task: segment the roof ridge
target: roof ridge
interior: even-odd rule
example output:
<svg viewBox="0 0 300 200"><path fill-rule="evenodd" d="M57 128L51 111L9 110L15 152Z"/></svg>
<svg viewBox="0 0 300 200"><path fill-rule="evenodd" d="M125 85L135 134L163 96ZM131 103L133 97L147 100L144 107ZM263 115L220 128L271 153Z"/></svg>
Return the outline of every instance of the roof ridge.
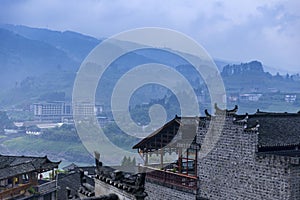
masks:
<svg viewBox="0 0 300 200"><path fill-rule="evenodd" d="M276 112L264 111L260 111L258 108L256 112L256 113L253 114L262 114L260 115L267 114L272 115L273 114L278 115L282 114L283 115L291 115L289 114L295 115L299 115L300 113L300 111L294 113L288 112Z"/></svg>
<svg viewBox="0 0 300 200"><path fill-rule="evenodd" d="M33 159L40 158L47 158L47 156L42 156L44 157L40 156L27 156L21 155L23 156L17 155L6 155L0 154L0 156L6 157L9 158L35 158Z"/></svg>
<svg viewBox="0 0 300 200"><path fill-rule="evenodd" d="M276 116L274 117L279 116L283 117L286 116L297 116L295 117L299 116L300 118L300 112L296 113L280 112L255 112L257 113L250 114L246 113L246 114L237 114L234 116L239 117L243 117L247 115L248 114L249 117L266 116Z"/></svg>

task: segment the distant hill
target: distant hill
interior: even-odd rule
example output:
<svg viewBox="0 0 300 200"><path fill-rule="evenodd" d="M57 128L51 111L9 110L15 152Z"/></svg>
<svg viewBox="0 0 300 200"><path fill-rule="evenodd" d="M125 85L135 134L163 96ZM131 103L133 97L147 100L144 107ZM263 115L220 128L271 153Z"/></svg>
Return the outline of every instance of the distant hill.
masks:
<svg viewBox="0 0 300 200"><path fill-rule="evenodd" d="M101 40L75 32L67 31L63 32L46 29L29 27L20 25L0 24L0 38L1 42L0 47L0 87L5 89L0 91L0 95L6 90L18 86L22 81L28 77L37 77L43 74L64 71L76 72L83 60L93 48L101 42ZM170 55L161 51L156 51L149 50L145 51L140 51L138 54L127 56L126 59L122 59L121 67L126 67L151 62L156 62L175 67L186 63L183 59ZM216 60L216 64L221 70L225 62Z"/></svg>
<svg viewBox="0 0 300 200"><path fill-rule="evenodd" d="M87 55L100 41L94 38L82 35L78 33L68 31L64 32L54 31L43 29L31 28L24 26L4 25L0 25L0 38L1 42L0 47L0 84L1 88L11 88L16 86L27 77L38 76L49 72L58 71L67 71L76 72L78 69L82 61Z"/></svg>
<svg viewBox="0 0 300 200"><path fill-rule="evenodd" d="M234 75L238 76L239 75L260 75L265 75L263 67L261 62L257 61L252 61L248 63L243 63L238 65L234 64L235 65L228 65L224 66L224 67L221 74L222 74L223 77L226 77Z"/></svg>
<svg viewBox="0 0 300 200"><path fill-rule="evenodd" d="M300 92L299 75L280 75L278 72L276 75L272 75L268 72L265 72L262 63L258 61L250 61L252 62L237 64L229 65L225 65L221 73L224 82L226 87L227 91L234 92L252 92L254 91L263 93L268 92L275 89L282 92Z"/></svg>
<svg viewBox="0 0 300 200"><path fill-rule="evenodd" d="M82 61L87 55L95 46L101 42L101 41L95 38L81 34L76 32L68 31L63 32L46 29L38 28L33 28L25 26L17 25L5 24L0 26L0 28L6 29L23 36L24 37L33 40L46 43L57 49L62 51L66 53L68 57L79 63L83 62Z"/></svg>
<svg viewBox="0 0 300 200"><path fill-rule="evenodd" d="M71 59L65 52L58 49L46 43L26 38L18 34L4 29L0 29L0 36L1 40L0 51L0 81L1 87L11 87L19 83L28 76L39 75L50 71L54 69L59 70L74 70L74 66L78 65L78 63Z"/></svg>
<svg viewBox="0 0 300 200"><path fill-rule="evenodd" d="M1 24L0 29L0 89L0 106L24 105L41 100L47 100L47 97L55 98L56 94L63 94L66 99L70 100L72 92L73 83L78 69L82 61L95 46L101 42L101 40L75 32L67 31L63 32L37 28L32 28L24 26L6 25ZM219 59L214 60L223 77L226 88L229 92L243 92L252 91L254 88L265 93L270 88L277 88L280 90L299 91L299 84L292 81L299 80L299 76L291 76L287 78L279 75L274 76L264 70L262 63L255 61L247 63L235 64ZM98 88L96 96L103 96L102 102L108 101L115 83L126 72L136 66L147 63L158 63L173 67L186 77L194 88L200 91L199 84L203 83L200 76L197 73L185 60L164 50L148 49L129 53L117 59L105 73L104 80L100 83L104 88ZM166 90L159 87L145 87L142 92L137 93L139 96L133 100L137 103L146 102L155 96L161 98L165 95ZM152 91L156 91L154 96ZM61 101L61 95L58 97Z"/></svg>

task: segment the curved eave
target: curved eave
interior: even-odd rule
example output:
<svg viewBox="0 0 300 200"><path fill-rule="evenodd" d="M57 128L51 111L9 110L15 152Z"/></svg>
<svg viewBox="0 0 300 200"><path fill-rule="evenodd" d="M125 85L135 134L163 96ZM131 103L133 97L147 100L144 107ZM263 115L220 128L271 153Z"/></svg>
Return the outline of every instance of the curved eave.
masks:
<svg viewBox="0 0 300 200"><path fill-rule="evenodd" d="M180 125L180 121L177 119L179 119L176 115L176 117L167 123L163 126L158 129L154 132L142 140L131 148L136 149L143 148L147 142L159 135L164 129L169 128L169 126L170 126L175 123L179 125Z"/></svg>

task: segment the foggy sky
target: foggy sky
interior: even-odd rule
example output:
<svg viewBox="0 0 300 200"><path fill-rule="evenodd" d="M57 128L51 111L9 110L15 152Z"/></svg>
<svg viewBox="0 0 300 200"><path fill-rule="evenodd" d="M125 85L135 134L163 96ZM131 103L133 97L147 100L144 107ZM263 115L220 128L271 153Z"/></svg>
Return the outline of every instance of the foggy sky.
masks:
<svg viewBox="0 0 300 200"><path fill-rule="evenodd" d="M20 24L35 27L49 28L55 30L70 30L93 36L98 38L107 37L129 29L151 26L169 28L182 32L198 41L208 52L212 57L232 61L241 61L245 62L256 59L269 66L291 72L300 72L300 11L300 0L232 0L228 1L208 0L196 0L190 1L174 0L166 2L157 0L55 0L0 0L0 23Z"/></svg>

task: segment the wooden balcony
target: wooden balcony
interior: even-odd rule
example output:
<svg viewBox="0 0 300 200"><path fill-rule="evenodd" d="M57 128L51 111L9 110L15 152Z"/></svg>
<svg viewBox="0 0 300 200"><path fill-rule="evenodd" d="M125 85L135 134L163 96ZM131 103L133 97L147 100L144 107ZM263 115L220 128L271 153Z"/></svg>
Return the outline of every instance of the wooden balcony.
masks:
<svg viewBox="0 0 300 200"><path fill-rule="evenodd" d="M179 173L169 171L165 170L161 170L159 169L146 166L140 166L140 170L142 170L147 173L146 174L146 180L149 180L150 182L154 182L161 185L174 188L175 189L183 189L184 191L188 191L192 192L196 190L197 188L197 177L187 175Z"/></svg>
<svg viewBox="0 0 300 200"><path fill-rule="evenodd" d="M28 184L21 184L14 187L5 189L0 191L0 198L1 200L8 199L15 197L17 197L25 194L27 189L31 187L34 184L30 183L26 183Z"/></svg>
<svg viewBox="0 0 300 200"><path fill-rule="evenodd" d="M56 190L56 182L55 180L51 181L45 180L38 180L38 182L15 185L14 187L8 188L7 188L0 190L0 200L4 200L13 198L29 196L36 195L41 195L46 194L52 192ZM32 193L28 192L28 188L29 189L32 188L34 192Z"/></svg>

